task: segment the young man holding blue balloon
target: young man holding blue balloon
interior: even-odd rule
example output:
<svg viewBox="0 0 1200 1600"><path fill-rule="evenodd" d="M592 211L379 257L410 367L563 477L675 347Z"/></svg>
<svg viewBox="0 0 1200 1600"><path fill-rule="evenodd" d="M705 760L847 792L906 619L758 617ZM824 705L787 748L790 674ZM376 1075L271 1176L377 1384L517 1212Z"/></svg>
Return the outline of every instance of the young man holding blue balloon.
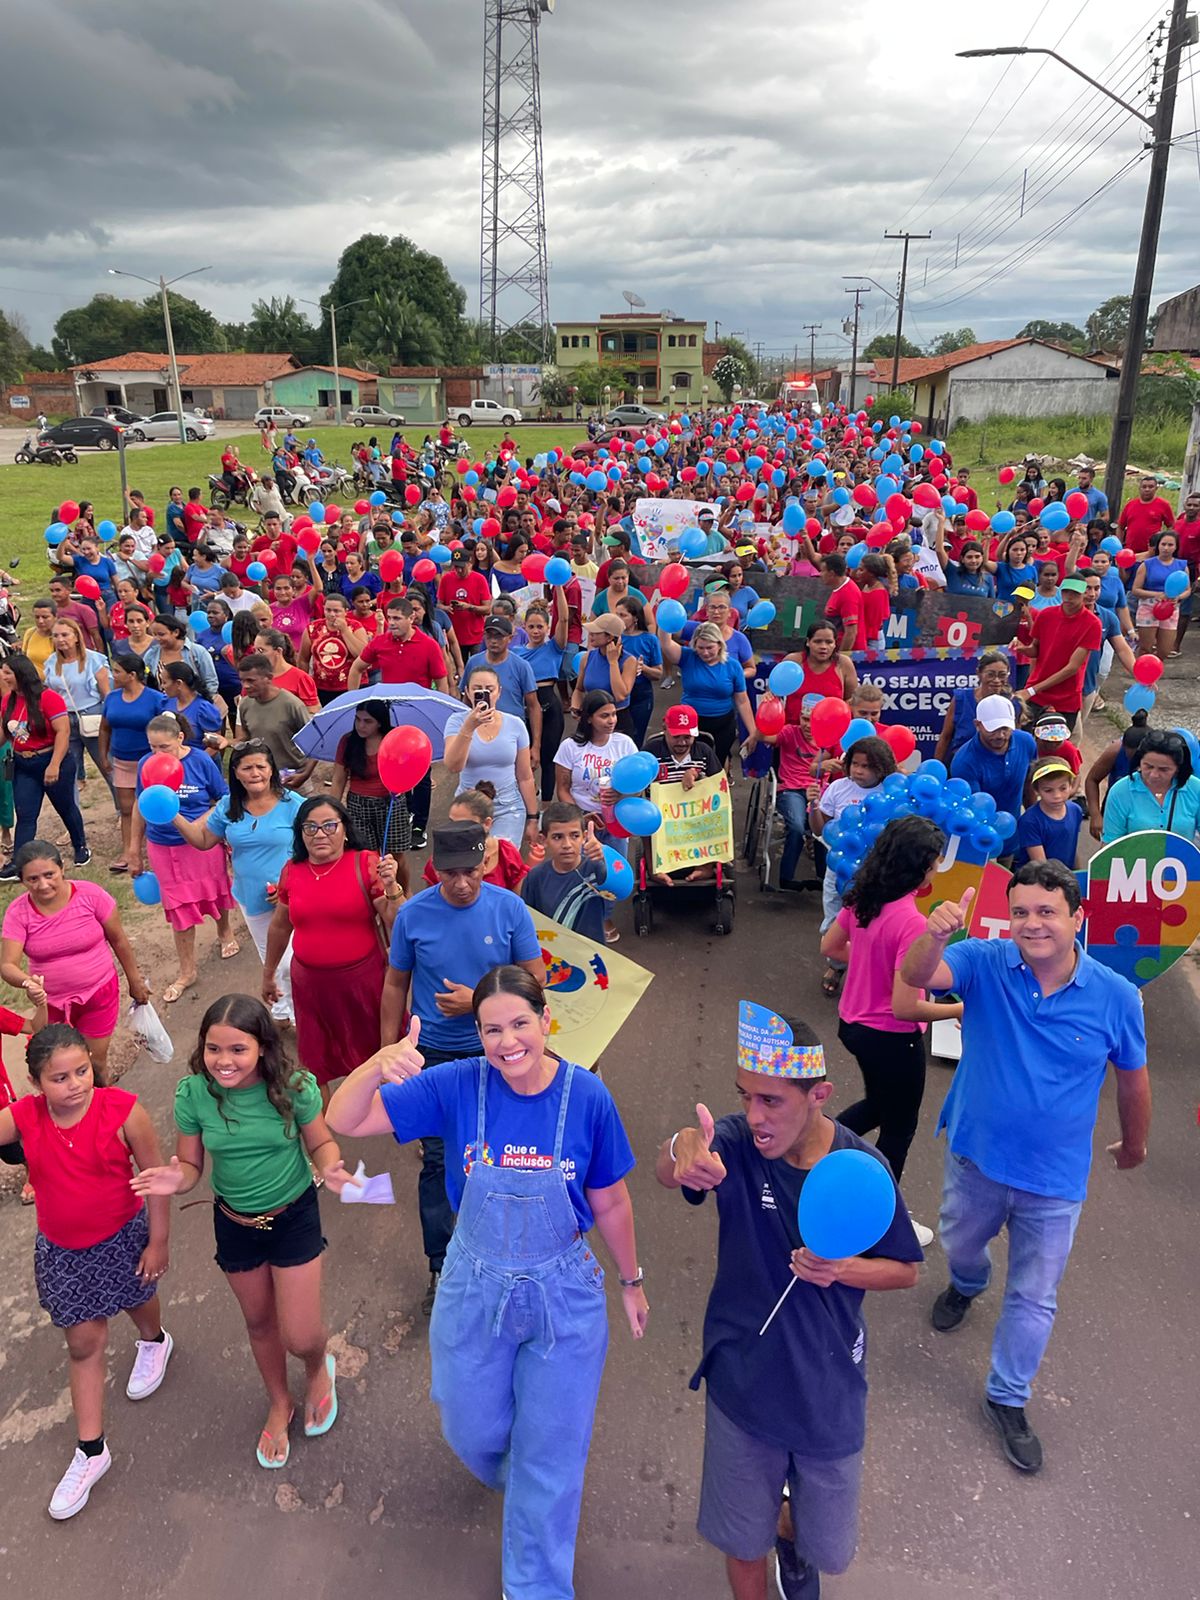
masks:
<svg viewBox="0 0 1200 1600"><path fill-rule="evenodd" d="M766 1600L769 1552L775 1547L779 1591L786 1600L817 1600L821 1571L844 1572L856 1549L867 1389L862 1301L865 1291L911 1288L923 1258L904 1202L883 1156L823 1111L831 1093L823 1049L813 1033L745 1000L739 1006L736 1088L742 1110L715 1123L706 1105L696 1106L698 1126L681 1129L659 1149L657 1179L695 1205L716 1189L719 1221L717 1269L705 1317L703 1357L691 1385L707 1384L705 1452L698 1529L724 1555L733 1600ZM780 1485L787 1484L788 1502L780 1521Z"/></svg>

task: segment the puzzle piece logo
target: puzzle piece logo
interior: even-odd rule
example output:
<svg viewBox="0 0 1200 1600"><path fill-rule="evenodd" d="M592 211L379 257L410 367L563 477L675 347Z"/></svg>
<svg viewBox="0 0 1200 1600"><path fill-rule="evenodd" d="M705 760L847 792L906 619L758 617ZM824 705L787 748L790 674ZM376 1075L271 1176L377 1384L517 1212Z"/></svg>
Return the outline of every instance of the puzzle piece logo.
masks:
<svg viewBox="0 0 1200 1600"><path fill-rule="evenodd" d="M934 641L934 647L965 651L974 654L980 641L982 626L979 622L973 620L963 611L951 616L943 615L937 618L937 630Z"/></svg>
<svg viewBox="0 0 1200 1600"><path fill-rule="evenodd" d="M1089 954L1139 987L1162 975L1186 952L1200 932L1200 852L1189 840L1163 831L1147 830L1114 842L1098 852L1089 865L1084 936Z"/></svg>

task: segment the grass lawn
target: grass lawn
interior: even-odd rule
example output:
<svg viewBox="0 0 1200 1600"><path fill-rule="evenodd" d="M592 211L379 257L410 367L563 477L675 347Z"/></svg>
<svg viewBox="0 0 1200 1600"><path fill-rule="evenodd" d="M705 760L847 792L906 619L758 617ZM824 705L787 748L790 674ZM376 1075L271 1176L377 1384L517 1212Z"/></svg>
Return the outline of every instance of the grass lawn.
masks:
<svg viewBox="0 0 1200 1600"><path fill-rule="evenodd" d="M1042 454L1068 460L1083 453L1102 463L1107 457L1112 426L1108 417L1021 418L997 416L984 423L963 423L953 428L948 441L957 464L990 469L1021 460L1026 453ZM1154 470L1178 482L1183 466L1189 430L1188 419L1151 416L1134 424L1129 464L1143 470Z"/></svg>

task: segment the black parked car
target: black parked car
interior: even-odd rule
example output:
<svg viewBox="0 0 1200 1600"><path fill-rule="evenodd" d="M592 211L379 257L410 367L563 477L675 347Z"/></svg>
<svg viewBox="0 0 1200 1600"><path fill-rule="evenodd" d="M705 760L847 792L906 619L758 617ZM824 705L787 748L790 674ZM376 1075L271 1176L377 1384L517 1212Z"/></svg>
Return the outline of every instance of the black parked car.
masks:
<svg viewBox="0 0 1200 1600"><path fill-rule="evenodd" d="M39 434L39 439L72 448L95 448L106 451L115 449L120 431L117 424L106 418L92 415L65 419L61 422L46 429Z"/></svg>
<svg viewBox="0 0 1200 1600"><path fill-rule="evenodd" d="M124 407L117 405L93 407L89 413L89 417L100 418L105 418L127 427L131 424L143 422L148 419L142 414L133 412Z"/></svg>

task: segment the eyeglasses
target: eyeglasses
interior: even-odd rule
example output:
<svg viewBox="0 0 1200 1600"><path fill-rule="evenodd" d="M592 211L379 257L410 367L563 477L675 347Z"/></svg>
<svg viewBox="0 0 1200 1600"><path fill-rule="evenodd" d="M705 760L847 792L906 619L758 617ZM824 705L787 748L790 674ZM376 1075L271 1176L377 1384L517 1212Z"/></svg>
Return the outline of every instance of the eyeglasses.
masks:
<svg viewBox="0 0 1200 1600"><path fill-rule="evenodd" d="M266 741L260 738L253 738L233 744L231 753L235 761L244 754L267 751L269 747Z"/></svg>
<svg viewBox="0 0 1200 1600"><path fill-rule="evenodd" d="M302 832L306 837L313 838L320 834L330 837L334 835L342 825L341 820L337 818L318 823L309 822L302 825Z"/></svg>

